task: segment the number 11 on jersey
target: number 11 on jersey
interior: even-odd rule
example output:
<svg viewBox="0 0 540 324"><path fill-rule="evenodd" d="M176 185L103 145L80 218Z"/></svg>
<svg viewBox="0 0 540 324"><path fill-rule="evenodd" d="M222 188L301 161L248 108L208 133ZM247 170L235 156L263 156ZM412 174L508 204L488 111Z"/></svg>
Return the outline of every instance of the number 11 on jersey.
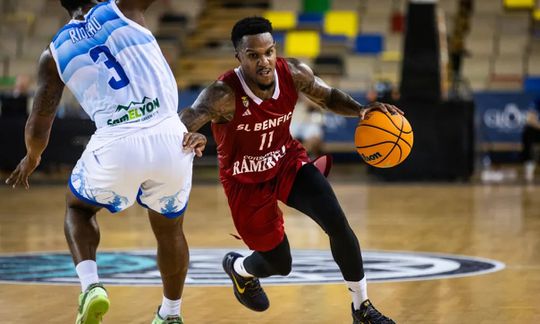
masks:
<svg viewBox="0 0 540 324"><path fill-rule="evenodd" d="M271 132L261 134L261 143L259 149L259 150L263 150L265 148L265 144L267 140L268 140L266 147L266 148L270 148L271 144L273 140L273 135L274 131L269 131ZM268 139L267 138L268 136Z"/></svg>

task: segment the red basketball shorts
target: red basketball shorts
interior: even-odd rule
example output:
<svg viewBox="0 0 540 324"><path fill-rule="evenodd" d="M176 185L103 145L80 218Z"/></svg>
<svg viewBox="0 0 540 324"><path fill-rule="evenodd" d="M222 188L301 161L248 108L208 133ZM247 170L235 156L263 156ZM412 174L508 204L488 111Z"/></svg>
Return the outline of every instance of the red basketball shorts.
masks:
<svg viewBox="0 0 540 324"><path fill-rule="evenodd" d="M239 183L229 178L222 178L222 182L229 204L236 229L247 246L252 250L264 252L274 249L284 238L284 225L283 214L278 205L278 200L286 203L298 171L309 159L304 150L284 160L277 175L273 178L265 182L252 184Z"/></svg>

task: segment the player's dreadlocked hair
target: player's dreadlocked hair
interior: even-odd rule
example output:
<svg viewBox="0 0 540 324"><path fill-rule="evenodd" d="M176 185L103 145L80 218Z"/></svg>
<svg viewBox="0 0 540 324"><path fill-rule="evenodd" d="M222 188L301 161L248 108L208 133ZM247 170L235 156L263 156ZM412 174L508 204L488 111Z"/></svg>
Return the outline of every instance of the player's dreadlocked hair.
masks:
<svg viewBox="0 0 540 324"><path fill-rule="evenodd" d="M74 11L75 10L84 5L92 3L91 0L60 0L61 4L64 8L70 12Z"/></svg>
<svg viewBox="0 0 540 324"><path fill-rule="evenodd" d="M270 21L262 17L256 16L244 18L238 21L234 26L231 33L231 38L234 48L237 48L243 36L248 35L254 35L268 32L272 34L272 26Z"/></svg>

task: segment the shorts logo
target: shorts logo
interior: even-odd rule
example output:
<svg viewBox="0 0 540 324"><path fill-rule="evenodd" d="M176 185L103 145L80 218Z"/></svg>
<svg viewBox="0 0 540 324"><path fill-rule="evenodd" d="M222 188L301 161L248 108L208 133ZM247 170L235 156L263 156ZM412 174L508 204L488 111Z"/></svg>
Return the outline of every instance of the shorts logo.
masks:
<svg viewBox="0 0 540 324"><path fill-rule="evenodd" d="M365 271L369 282L426 280L477 275L498 271L504 269L504 264L497 261L473 257L439 254L410 252L364 251L363 256ZM12 282L60 284L78 284L78 279L69 252L60 253L40 253L9 255L0 255L0 282L8 283ZM98 253L100 280L107 285L136 285L161 286L161 281L155 258L155 251L145 250L141 251L115 251ZM272 284L343 283L343 278L329 251L324 250L292 250L293 260L292 272L286 277L277 276L261 279L264 285ZM189 270L186 280L186 285L223 286L230 286L230 279L223 270L221 264L222 258L230 249L191 249ZM250 251L238 251L246 256Z"/></svg>
<svg viewBox="0 0 540 324"><path fill-rule="evenodd" d="M145 96L141 102L137 102L131 101L127 106L119 105L116 109L115 115L122 114L120 117L116 118L109 119L107 122L108 125L116 125L122 123L129 122L133 122L146 120L150 118L156 114L158 109L160 105L159 99L157 97L153 99Z"/></svg>

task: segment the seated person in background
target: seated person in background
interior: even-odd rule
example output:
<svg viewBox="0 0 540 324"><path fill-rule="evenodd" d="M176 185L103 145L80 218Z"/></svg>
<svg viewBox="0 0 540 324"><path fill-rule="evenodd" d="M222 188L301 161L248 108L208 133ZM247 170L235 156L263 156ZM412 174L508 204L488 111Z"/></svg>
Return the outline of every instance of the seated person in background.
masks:
<svg viewBox="0 0 540 324"><path fill-rule="evenodd" d="M28 116L28 113L30 105L30 101L33 96L33 93L30 88L31 84L31 78L25 74L17 76L15 84L12 90L4 93L0 94L0 116L3 117Z"/></svg>
<svg viewBox="0 0 540 324"><path fill-rule="evenodd" d="M379 102L386 102L390 104L396 104L400 97L399 90L393 85L391 81L386 80L382 80L376 82L368 91L366 94L366 98L368 103Z"/></svg>
<svg viewBox="0 0 540 324"><path fill-rule="evenodd" d="M523 131L522 137L523 149L522 153L524 164L524 174L525 180L531 182L534 180L534 176L536 165L533 147L535 143L540 143L540 97L535 102L531 109L527 112L527 116L525 125Z"/></svg>
<svg viewBox="0 0 540 324"><path fill-rule="evenodd" d="M291 132L292 136L302 142L303 145L306 149L312 159L313 159L322 154L324 114L316 105L303 95L301 95L296 105L291 122Z"/></svg>

